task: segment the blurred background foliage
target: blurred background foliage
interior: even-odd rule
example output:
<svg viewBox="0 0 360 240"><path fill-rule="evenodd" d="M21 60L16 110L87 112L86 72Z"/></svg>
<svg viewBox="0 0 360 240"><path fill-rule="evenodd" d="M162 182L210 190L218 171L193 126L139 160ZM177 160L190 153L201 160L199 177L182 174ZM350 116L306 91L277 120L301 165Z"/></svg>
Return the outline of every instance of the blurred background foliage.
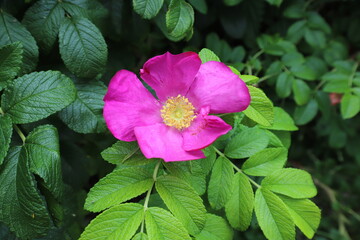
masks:
<svg viewBox="0 0 360 240"><path fill-rule="evenodd" d="M176 0L123 1L119 0L58 0L72 5L64 13L84 18L85 24L94 24L104 37L108 50L108 58L103 75L95 75L91 72L73 75L79 71L73 65L82 63L67 62L66 56L61 55L63 38L58 41L56 29L50 41L43 41L44 25L34 25L34 18L43 4L49 4L53 1L2 0L0 12L10 14L25 26L35 39L39 48L38 70L60 70L72 78L85 95L87 86L92 85L91 92L96 88L100 98L105 92L105 86L117 70L126 69L136 72L149 57L167 52L198 51L205 47L215 52L223 62L234 67L243 74L257 75L261 80L258 84L275 104L282 107L294 118L300 130L293 133L288 165L310 171L319 190L319 194L314 200L322 210L322 222L314 239L360 239L360 137L360 71L358 67L360 60L360 1L354 0ZM65 109L60 114L35 123L22 125L24 131L28 132L36 126L48 123L54 124L59 130L62 159L63 179L66 184L65 199L62 206L64 213L60 225L42 239L76 239L94 215L83 210L84 200L89 189L112 169L100 156L101 151L116 141L107 131L101 119L94 119L95 123L86 129L69 120ZM235 239L265 239L255 221L247 232L236 232ZM4 225L0 225L0 239L16 239ZM29 71L34 69L36 64L34 59L33 66L27 66ZM105 51L100 43L98 51Z"/></svg>

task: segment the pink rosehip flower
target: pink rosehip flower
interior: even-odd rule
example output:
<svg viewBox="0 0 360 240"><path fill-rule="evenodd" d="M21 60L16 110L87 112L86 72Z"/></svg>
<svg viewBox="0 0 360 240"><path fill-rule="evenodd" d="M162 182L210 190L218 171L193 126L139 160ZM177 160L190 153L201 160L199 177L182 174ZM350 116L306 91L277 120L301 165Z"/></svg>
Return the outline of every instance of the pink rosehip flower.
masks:
<svg viewBox="0 0 360 240"><path fill-rule="evenodd" d="M119 70L111 80L106 94L104 98L104 118L109 129L116 138L123 141L133 141L137 140L141 150L146 158L162 158L167 162L199 159L205 157L201 150L211 144L220 136L231 130L231 126L218 117L210 114L215 114L239 112L245 110L250 102L250 95L246 84L224 64L220 62L210 61L202 64L198 55L192 51L174 55L167 53L149 59L140 71L141 78L156 91L157 99L145 88L135 74L126 70Z"/></svg>

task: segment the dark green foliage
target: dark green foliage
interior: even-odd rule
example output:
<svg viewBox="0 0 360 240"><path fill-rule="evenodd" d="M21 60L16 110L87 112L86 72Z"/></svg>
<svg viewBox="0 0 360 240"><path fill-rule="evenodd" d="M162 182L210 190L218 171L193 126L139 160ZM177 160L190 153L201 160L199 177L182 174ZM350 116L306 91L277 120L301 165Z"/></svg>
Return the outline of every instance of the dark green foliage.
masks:
<svg viewBox="0 0 360 240"><path fill-rule="evenodd" d="M0 5L0 239L135 239L193 239L197 240L278 239L359 239L360 163L360 53L360 2L353 0L346 1L264 0L62 0L16 1L4 0ZM190 162L160 163L158 159L145 159L136 142L119 142L108 132L102 115L103 99L109 81L117 70L127 69L137 73L147 59L167 51L177 53L188 51L199 52L202 61L223 61L248 84L252 99L251 105L244 112L220 116L234 128L204 151L207 158Z"/></svg>

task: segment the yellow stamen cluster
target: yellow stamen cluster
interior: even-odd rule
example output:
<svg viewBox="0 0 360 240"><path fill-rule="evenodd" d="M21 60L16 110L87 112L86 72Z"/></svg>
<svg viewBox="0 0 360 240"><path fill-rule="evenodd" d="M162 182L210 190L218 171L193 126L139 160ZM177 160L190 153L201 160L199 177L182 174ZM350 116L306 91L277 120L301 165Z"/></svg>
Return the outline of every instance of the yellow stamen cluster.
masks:
<svg viewBox="0 0 360 240"><path fill-rule="evenodd" d="M170 97L166 102L161 110L161 116L163 119L164 123L168 126L174 127L180 130L189 127L191 123L196 117L194 111L195 109L191 102L185 97L180 95L176 96L178 97Z"/></svg>

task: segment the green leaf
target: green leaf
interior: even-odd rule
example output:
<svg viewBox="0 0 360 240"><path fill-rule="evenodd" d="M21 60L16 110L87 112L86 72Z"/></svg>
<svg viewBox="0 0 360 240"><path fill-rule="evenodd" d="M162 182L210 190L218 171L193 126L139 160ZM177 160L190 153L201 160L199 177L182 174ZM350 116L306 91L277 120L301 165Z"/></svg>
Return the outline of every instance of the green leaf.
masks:
<svg viewBox="0 0 360 240"><path fill-rule="evenodd" d="M194 13L193 9L190 4L187 3L183 0L171 0L168 10L166 14L166 25L168 32L168 33L171 37L178 38L182 38L186 36L187 32L188 32L192 29L194 21Z"/></svg>
<svg viewBox="0 0 360 240"><path fill-rule="evenodd" d="M311 97L311 90L309 86L304 81L297 79L293 82L293 83L292 87L294 95L294 99L297 105L303 105L309 102L309 101Z"/></svg>
<svg viewBox="0 0 360 240"><path fill-rule="evenodd" d="M297 19L303 18L305 14L304 3L302 2L294 2L293 4L288 7L284 10L283 15L288 18Z"/></svg>
<svg viewBox="0 0 360 240"><path fill-rule="evenodd" d="M348 119L353 117L360 112L360 96L357 96L350 93L346 93L342 98L341 103L341 114L344 119Z"/></svg>
<svg viewBox="0 0 360 240"><path fill-rule="evenodd" d="M313 182L310 174L303 170L290 168L285 168L273 172L273 173L267 176L262 180L261 185L265 189L288 196L294 198L312 198L317 194L317 190Z"/></svg>
<svg viewBox="0 0 360 240"><path fill-rule="evenodd" d="M99 181L95 186L91 188L86 200L84 208L90 211L95 212L99 212L105 209L126 201L138 196L151 188L154 182L152 175L150 172L139 167L130 167L128 168L123 168L115 170Z"/></svg>
<svg viewBox="0 0 360 240"><path fill-rule="evenodd" d="M307 22L306 20L301 20L294 23L288 28L287 35L287 39L294 43L298 43L303 37L307 28L306 26Z"/></svg>
<svg viewBox="0 0 360 240"><path fill-rule="evenodd" d="M148 240L148 236L144 233L142 232L140 232L136 234L132 239L133 240Z"/></svg>
<svg viewBox="0 0 360 240"><path fill-rule="evenodd" d="M0 147L1 145L0 152L0 166L1 166L9 148L11 140L12 133L13 131L12 127L12 123L11 118L7 115L1 115L0 113Z"/></svg>
<svg viewBox="0 0 360 240"><path fill-rule="evenodd" d="M211 206L213 209L218 210L225 206L226 203L229 199L231 195L234 173L233 167L230 161L226 158L220 156L216 161L213 167L209 182L208 191L208 199Z"/></svg>
<svg viewBox="0 0 360 240"><path fill-rule="evenodd" d="M208 148L203 149L204 155L205 153L206 158L198 159L197 162L199 162L203 170L205 175L208 175L212 169L214 164L216 160L216 153L213 147L212 146L206 147Z"/></svg>
<svg viewBox="0 0 360 240"><path fill-rule="evenodd" d="M150 19L156 16L160 10L163 4L163 0L133 0L133 5L134 11L140 15L145 19Z"/></svg>
<svg viewBox="0 0 360 240"><path fill-rule="evenodd" d="M60 118L73 130L80 133L97 133L105 131L106 127L103 117L103 104L104 106L103 98L106 92L106 88L104 84L98 81L95 81L84 84L76 84L77 92L76 96L75 101L68 106L59 113Z"/></svg>
<svg viewBox="0 0 360 240"><path fill-rule="evenodd" d="M284 109L278 107L274 107L274 121L272 125L273 126L265 127L261 127L267 129L274 130L293 131L299 130L298 129L294 123L293 119L290 116Z"/></svg>
<svg viewBox="0 0 360 240"><path fill-rule="evenodd" d="M305 62L305 58L304 57L301 53L297 52L289 52L282 56L281 60L286 66L291 67L296 65L303 64Z"/></svg>
<svg viewBox="0 0 360 240"><path fill-rule="evenodd" d="M35 38L40 46L45 52L49 52L53 47L56 41L60 26L61 22L65 17L65 12L61 6L63 4L62 1L57 1L41 0L34 3L26 12L23 21L23 23Z"/></svg>
<svg viewBox="0 0 360 240"><path fill-rule="evenodd" d="M290 240L295 239L295 227L288 210L285 204L281 200L278 196L267 190L260 187L256 192L255 197L255 213L259 224L263 232L267 239L272 240Z"/></svg>
<svg viewBox="0 0 360 240"><path fill-rule="evenodd" d="M188 0L189 3L198 11L203 14L207 14L208 8L206 1L207 0Z"/></svg>
<svg viewBox="0 0 360 240"><path fill-rule="evenodd" d="M225 5L230 6L234 6L242 2L244 0L223 0L225 4Z"/></svg>
<svg viewBox="0 0 360 240"><path fill-rule="evenodd" d="M243 163L242 169L246 174L254 176L266 176L270 174L276 170L283 168L284 165L287 159L287 148L268 148L263 150L252 156L247 160Z"/></svg>
<svg viewBox="0 0 360 240"><path fill-rule="evenodd" d="M104 159L110 163L115 164L137 165L144 165L155 161L156 159L146 159L140 150L137 142L128 142L118 141L110 147L104 150L101 154Z"/></svg>
<svg viewBox="0 0 360 240"><path fill-rule="evenodd" d="M21 123L20 124L33 122L44 118L62 109L71 103L75 98L76 90L72 82L69 78L57 71L48 71L44 72L35 72L28 74L16 79L12 85L8 87L2 97L2 103L1 101L3 111L10 115L15 124Z"/></svg>
<svg viewBox="0 0 360 240"><path fill-rule="evenodd" d="M313 29L317 29L322 31L328 34L329 34L331 33L331 29L329 25L326 22L322 16L318 13L314 11L310 12L307 12L307 16L308 22L309 27Z"/></svg>
<svg viewBox="0 0 360 240"><path fill-rule="evenodd" d="M295 79L294 78L291 74L287 72L282 72L278 77L276 83L276 91L277 95L281 98L285 98L289 96L291 93L293 83Z"/></svg>
<svg viewBox="0 0 360 240"><path fill-rule="evenodd" d="M13 43L17 42L21 42L23 49L23 63L20 71L20 75L34 70L37 64L38 60L38 56L39 54L37 45L35 40L28 30L12 16L8 14L2 10L0 13L0 46L2 46Z"/></svg>
<svg viewBox="0 0 360 240"><path fill-rule="evenodd" d="M248 86L249 91L251 96L251 102L247 109L243 112L244 114L252 120L264 126L271 126L274 117L273 106L272 102L269 100L262 90L252 86Z"/></svg>
<svg viewBox="0 0 360 240"><path fill-rule="evenodd" d="M279 7L281 4L283 0L266 0L269 4Z"/></svg>
<svg viewBox="0 0 360 240"><path fill-rule="evenodd" d="M306 124L312 120L316 115L318 111L318 105L315 99L312 99L305 105L298 107L296 107L294 115L294 119L296 124L298 125L302 125Z"/></svg>
<svg viewBox="0 0 360 240"><path fill-rule="evenodd" d="M201 166L201 163L198 161L185 161L183 162L171 162L165 163L165 166L171 174L172 175L181 179L185 181L192 186L197 193L198 195L202 195L205 193L206 189L206 182L205 178L206 176L205 172Z"/></svg>
<svg viewBox="0 0 360 240"><path fill-rule="evenodd" d="M204 48L199 52L199 56L202 61L202 63L205 63L209 61L216 61L220 62L220 60L218 56L212 51L206 48Z"/></svg>
<svg viewBox="0 0 360 240"><path fill-rule="evenodd" d="M58 200L62 197L63 189L62 179L61 162L59 148L59 144L58 133L56 128L50 125L44 125L36 128L27 136L24 146L22 150L29 162L30 166L30 171L35 174L42 178L44 182L44 186L49 190L54 197Z"/></svg>
<svg viewBox="0 0 360 240"><path fill-rule="evenodd" d="M67 68L77 76L87 78L93 78L104 71L107 60L108 50L104 39L101 33L95 25L85 18L72 18L70 19L65 19L61 25L59 32L59 44L61 57Z"/></svg>
<svg viewBox="0 0 360 240"><path fill-rule="evenodd" d="M326 47L326 37L323 31L306 29L305 32L305 39L308 44L315 49L322 49Z"/></svg>
<svg viewBox="0 0 360 240"><path fill-rule="evenodd" d="M317 74L314 69L313 69L309 66L306 64L300 64L295 66L294 65L291 69L291 72L297 77L303 79L312 81L317 79Z"/></svg>
<svg viewBox="0 0 360 240"><path fill-rule="evenodd" d="M336 72L329 72L322 76L321 80L325 81L325 85L323 89L325 92L344 93L348 92L350 88L349 82L350 78L350 74L346 74L342 72L334 71Z"/></svg>
<svg viewBox="0 0 360 240"><path fill-rule="evenodd" d="M10 81L11 80L16 77L19 72L22 62L22 56L23 52L22 45L19 41L14 43L10 44L4 46L0 48L0 91L7 86L7 85Z"/></svg>
<svg viewBox="0 0 360 240"><path fill-rule="evenodd" d="M46 234L50 228L50 217L46 208L46 204L42 196L40 195L34 178L29 171L29 164L21 147L14 147L10 149L0 170L0 200L1 204L0 213L0 221L4 222L9 227L11 231L15 232L18 238L25 239L34 239L46 235Z"/></svg>
<svg viewBox="0 0 360 240"><path fill-rule="evenodd" d="M259 80L259 78L255 76L249 75L240 75L240 77L247 85L252 84L254 84L258 82Z"/></svg>
<svg viewBox="0 0 360 240"><path fill-rule="evenodd" d="M178 178L168 175L159 177L155 183L156 189L166 205L170 210L179 220L192 235L199 233L204 226L205 222L205 215L206 211L201 198L196 194L195 190L184 181ZM152 239L150 235L149 233L150 238Z"/></svg>
<svg viewBox="0 0 360 240"><path fill-rule="evenodd" d="M79 240L91 240L95 239L100 240L112 239L121 240L129 240L133 236L140 225L143 219L144 215L144 209L142 205L135 203L126 203L111 208L105 211L92 220L85 230L81 235Z"/></svg>
<svg viewBox="0 0 360 240"><path fill-rule="evenodd" d="M199 234L195 236L195 240L232 240L234 235L233 231L226 221L221 217L211 214L206 214L206 220L205 225L203 229Z"/></svg>
<svg viewBox="0 0 360 240"><path fill-rule="evenodd" d="M232 193L230 198L227 202L225 206L226 217L233 228L241 231L245 231L249 227L251 222L254 205L254 193L251 185L247 177L239 172L235 174L233 180L233 184Z"/></svg>
<svg viewBox="0 0 360 240"><path fill-rule="evenodd" d="M262 150L267 146L269 142L269 138L265 131L261 129L257 128L246 128L248 129L243 129L240 133L233 137L226 146L224 151L225 155L231 158L245 158L250 156Z"/></svg>
<svg viewBox="0 0 360 240"><path fill-rule="evenodd" d="M320 209L311 201L307 199L294 199L284 196L279 195L280 199L284 202L296 226L305 234L307 238L312 239L320 223L321 213Z"/></svg>
<svg viewBox="0 0 360 240"><path fill-rule="evenodd" d="M188 235L187 231L179 220L176 218L169 212L161 208L155 207L150 207L146 212L145 216L146 230L150 239L177 240L191 240L190 236Z"/></svg>

